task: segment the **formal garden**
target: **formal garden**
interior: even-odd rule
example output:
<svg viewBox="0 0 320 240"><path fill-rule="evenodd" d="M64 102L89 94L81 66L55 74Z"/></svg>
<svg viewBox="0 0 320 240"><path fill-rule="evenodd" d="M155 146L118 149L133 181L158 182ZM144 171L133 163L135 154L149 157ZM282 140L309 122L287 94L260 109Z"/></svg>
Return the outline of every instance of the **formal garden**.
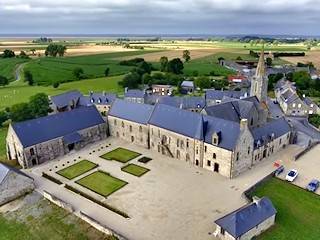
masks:
<svg viewBox="0 0 320 240"><path fill-rule="evenodd" d="M149 171L150 171L150 170L144 167L134 164L129 164L121 168L122 171L133 175L139 177L140 177Z"/></svg>
<svg viewBox="0 0 320 240"><path fill-rule="evenodd" d="M87 160L83 160L75 164L65 168L56 173L70 180L75 178L97 167L98 167L98 165L94 163Z"/></svg>
<svg viewBox="0 0 320 240"><path fill-rule="evenodd" d="M100 157L107 160L114 160L122 163L126 163L141 155L142 154L126 149L122 148L118 148L105 154L101 156Z"/></svg>

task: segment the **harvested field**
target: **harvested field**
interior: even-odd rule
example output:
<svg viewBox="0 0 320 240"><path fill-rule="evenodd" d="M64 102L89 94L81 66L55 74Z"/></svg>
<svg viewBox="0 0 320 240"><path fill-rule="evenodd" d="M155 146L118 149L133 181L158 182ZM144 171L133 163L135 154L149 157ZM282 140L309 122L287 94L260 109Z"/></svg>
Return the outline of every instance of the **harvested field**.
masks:
<svg viewBox="0 0 320 240"><path fill-rule="evenodd" d="M320 68L320 51L318 50L316 51L312 51L306 52L306 56L302 57L282 57L282 59L291 63L296 64L299 62L304 63L312 62L315 66L315 67Z"/></svg>
<svg viewBox="0 0 320 240"><path fill-rule="evenodd" d="M163 56L165 56L169 58L169 59L178 58L176 57L182 58L183 52L183 50L170 50L168 51L156 52L152 53L148 53L137 56L135 57L141 57L145 59L146 61L155 62L159 61L159 59ZM211 48L213 49L193 49L189 50L191 55L191 59L197 59L212 55L220 52L224 52L227 50L225 49L214 48L216 49ZM130 59L133 57L124 57L126 58L121 58L124 59Z"/></svg>

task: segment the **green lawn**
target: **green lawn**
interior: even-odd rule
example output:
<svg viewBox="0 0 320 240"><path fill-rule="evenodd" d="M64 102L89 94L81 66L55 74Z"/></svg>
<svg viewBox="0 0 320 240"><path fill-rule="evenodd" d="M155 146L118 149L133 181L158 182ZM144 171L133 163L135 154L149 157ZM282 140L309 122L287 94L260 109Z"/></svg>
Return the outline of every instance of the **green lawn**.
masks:
<svg viewBox="0 0 320 240"><path fill-rule="evenodd" d="M87 160L83 160L73 165L63 169L56 173L70 180L71 179L75 178L97 167L98 165L94 163Z"/></svg>
<svg viewBox="0 0 320 240"><path fill-rule="evenodd" d="M13 81L15 78L15 70L17 66L18 65L22 63L30 61L31 60L26 59L14 58L4 58L6 59L0 58L0 75L3 76L7 77L10 80L8 81Z"/></svg>
<svg viewBox="0 0 320 240"><path fill-rule="evenodd" d="M88 95L90 91L103 91L115 93L123 94L123 88L119 86L118 82L122 80L123 76L116 76L112 77L107 77L77 81L62 84L56 89L51 86L29 86L23 83L19 82L16 84L11 84L5 87L0 87L0 110L4 109L5 107L9 107L15 104L28 101L30 97L38 93L45 93L49 95L56 95L67 91L76 89L82 92L83 94Z"/></svg>
<svg viewBox="0 0 320 240"><path fill-rule="evenodd" d="M11 211L0 214L0 240L42 240L46 239L55 240L92 240L99 239L104 240L111 239L115 240L115 239L100 232L93 228L88 224L73 214L69 213L46 200L42 200L37 204L29 206L23 206L18 210Z"/></svg>
<svg viewBox="0 0 320 240"><path fill-rule="evenodd" d="M75 182L82 186L89 189L94 192L99 194L105 197L109 196L109 195L123 187L128 183L126 182L114 177L107 173L101 171L97 171Z"/></svg>
<svg viewBox="0 0 320 240"><path fill-rule="evenodd" d="M263 240L316 240L320 239L320 230L319 226L320 220L320 196L309 192L284 181L280 180L276 178L272 178L271 180L265 183L255 191L253 195L256 195L260 197L266 196L270 198L278 212L276 218L276 225L266 232L261 235L258 239Z"/></svg>
<svg viewBox="0 0 320 240"><path fill-rule="evenodd" d="M0 128L0 159L1 161L6 159L6 142L7 128Z"/></svg>
<svg viewBox="0 0 320 240"><path fill-rule="evenodd" d="M134 164L130 164L120 169L123 171L133 175L139 177L143 175L149 171L150 171L150 170L144 167L139 166L139 165Z"/></svg>
<svg viewBox="0 0 320 240"><path fill-rule="evenodd" d="M107 160L114 160L118 161L122 163L126 163L131 160L141 155L140 153L134 152L127 149L122 148L118 148L105 154L101 156L100 157Z"/></svg>
<svg viewBox="0 0 320 240"><path fill-rule="evenodd" d="M35 82L41 85L51 85L55 81L63 82L74 81L76 80L72 73L74 68L82 68L87 78L94 78L103 77L106 67L110 68L109 75L120 75L128 72L133 67L129 66L123 66L119 65L120 58L130 56L134 57L134 56L142 54L149 51L139 50L141 51L122 52L118 52L101 54L81 56L66 57L60 58L45 57L33 60L25 66L25 69L30 71L33 75Z"/></svg>

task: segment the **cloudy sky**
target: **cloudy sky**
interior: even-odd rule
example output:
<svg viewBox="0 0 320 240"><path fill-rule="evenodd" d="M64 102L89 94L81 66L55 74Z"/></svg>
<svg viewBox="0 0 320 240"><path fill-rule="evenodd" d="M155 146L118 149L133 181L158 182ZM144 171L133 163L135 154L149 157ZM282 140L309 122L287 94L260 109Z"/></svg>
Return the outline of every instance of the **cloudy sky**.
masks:
<svg viewBox="0 0 320 240"><path fill-rule="evenodd" d="M48 33L75 34L120 34L124 33L131 34L293 34L320 35L320 0L0 0L0 34Z"/></svg>

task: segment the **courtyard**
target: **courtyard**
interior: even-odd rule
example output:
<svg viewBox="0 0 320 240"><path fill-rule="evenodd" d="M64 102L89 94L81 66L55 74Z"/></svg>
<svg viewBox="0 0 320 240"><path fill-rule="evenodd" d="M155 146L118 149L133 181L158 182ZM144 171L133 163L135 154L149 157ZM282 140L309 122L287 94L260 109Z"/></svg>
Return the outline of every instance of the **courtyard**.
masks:
<svg viewBox="0 0 320 240"><path fill-rule="evenodd" d="M105 141L99 142L80 151L72 153L61 158L24 171L35 179L36 186L39 191L46 190L74 206L75 210L84 212L127 238L135 240L153 239L157 240L168 239L205 239L215 239L211 234L215 229L213 221L218 218L246 204L243 192L262 178L274 170L273 162L278 159L290 159L297 149L289 147L236 178L231 180L209 171L190 165L183 161L178 161L147 149L132 145L115 138L109 138ZM112 177L128 183L105 197L76 183L98 171L107 172ZM128 214L130 218L128 219L100 206L85 198L68 190L62 185L58 185L41 177L42 172L48 172L62 182L80 190L91 196ZM55 172L81 161L82 158L100 166L70 180L66 179ZM126 149L153 160L145 164L137 161L141 158L134 157L125 164L118 161L107 161L99 157L119 148ZM124 172L122 168L133 164L151 170L139 177ZM95 181L98 185L106 180ZM55 171L48 171L55 168Z"/></svg>

